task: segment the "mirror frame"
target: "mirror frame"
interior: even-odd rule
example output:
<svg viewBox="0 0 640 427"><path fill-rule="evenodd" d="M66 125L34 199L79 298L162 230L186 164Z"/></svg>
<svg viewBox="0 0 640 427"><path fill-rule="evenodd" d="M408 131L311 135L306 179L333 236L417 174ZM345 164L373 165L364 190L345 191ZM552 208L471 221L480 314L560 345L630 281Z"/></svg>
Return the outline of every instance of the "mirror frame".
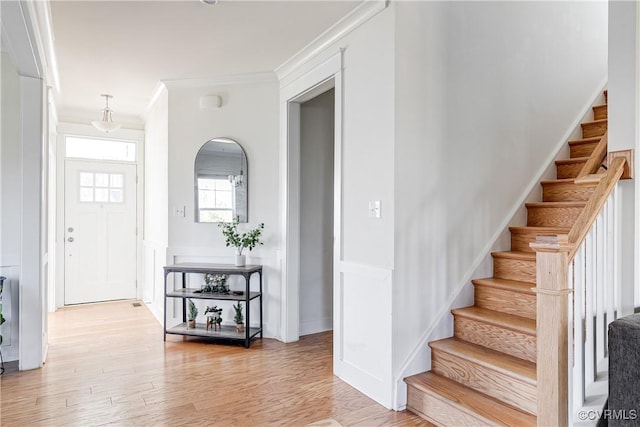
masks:
<svg viewBox="0 0 640 427"><path fill-rule="evenodd" d="M199 196L197 163L198 158L202 151L209 143L213 142L234 143L239 147L242 155L244 164L246 167L243 171L243 182L241 185L245 187L246 195L246 218L240 218L237 214L235 217L240 223L244 223L248 222L249 216L249 182L248 178L249 172L249 162L246 152L240 143L235 139L227 137L216 137L205 142L198 150L194 159L193 173L194 175L194 220L196 223L211 224L219 223L219 221L200 221L199 216ZM234 205L234 211L237 211L236 207Z"/></svg>

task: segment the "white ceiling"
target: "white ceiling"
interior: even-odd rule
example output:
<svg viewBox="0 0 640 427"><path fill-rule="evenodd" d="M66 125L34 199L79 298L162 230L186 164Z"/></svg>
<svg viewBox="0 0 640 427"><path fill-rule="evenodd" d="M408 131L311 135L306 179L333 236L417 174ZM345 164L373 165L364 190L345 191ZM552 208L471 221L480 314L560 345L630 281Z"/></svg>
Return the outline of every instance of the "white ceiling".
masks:
<svg viewBox="0 0 640 427"><path fill-rule="evenodd" d="M114 96L110 103L115 121L139 124L156 86L160 80L207 79L232 75L272 71L357 6L360 1L257 1L221 0L213 7L194 0L164 1L66 1L52 0L51 5L52 22L60 81L60 91L55 97L59 116L62 121L97 120L105 101L99 94L108 93Z"/></svg>

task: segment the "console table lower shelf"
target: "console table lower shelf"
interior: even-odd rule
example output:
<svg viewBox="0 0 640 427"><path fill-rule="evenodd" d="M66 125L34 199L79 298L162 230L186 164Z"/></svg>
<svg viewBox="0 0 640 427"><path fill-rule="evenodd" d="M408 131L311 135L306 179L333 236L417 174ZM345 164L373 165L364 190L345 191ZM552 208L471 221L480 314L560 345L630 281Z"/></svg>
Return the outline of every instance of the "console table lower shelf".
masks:
<svg viewBox="0 0 640 427"><path fill-rule="evenodd" d="M206 338L211 338L235 340L245 340L247 331L237 332L236 326L222 325L220 329L215 330L211 327L207 331L205 323L196 323L196 328L187 328L187 323L181 323L166 330L166 334L183 335ZM249 340L261 333L261 328L251 327L249 330Z"/></svg>

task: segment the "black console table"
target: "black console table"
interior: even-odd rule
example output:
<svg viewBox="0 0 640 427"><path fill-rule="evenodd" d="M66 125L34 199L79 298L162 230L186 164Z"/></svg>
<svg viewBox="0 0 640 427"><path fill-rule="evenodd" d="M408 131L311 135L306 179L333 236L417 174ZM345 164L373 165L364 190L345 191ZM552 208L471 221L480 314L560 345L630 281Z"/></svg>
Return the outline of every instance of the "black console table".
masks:
<svg viewBox="0 0 640 427"><path fill-rule="evenodd" d="M231 265L196 263L178 263L164 267L164 287L165 291L164 306L164 341L167 334L173 334L221 340L244 341L244 346L248 348L252 339L259 335L261 339L263 335L262 296L262 265L250 265L239 267ZM207 329L205 324L197 323L195 329L187 329L187 321L186 317L187 309L187 299L199 299L229 301L243 301L246 308L245 317L245 332L237 332L235 326L222 325L219 330ZM207 273L214 274L239 275L244 277L246 286L242 295L203 293L198 289L192 288L187 288L186 275L190 273L203 274ZM182 300L182 323L167 329L167 302L169 298L178 298ZM250 327L250 300L259 299L260 315L259 327ZM181 273L181 287L171 290L167 289L169 273ZM259 292L250 291L250 278L256 272L259 276Z"/></svg>

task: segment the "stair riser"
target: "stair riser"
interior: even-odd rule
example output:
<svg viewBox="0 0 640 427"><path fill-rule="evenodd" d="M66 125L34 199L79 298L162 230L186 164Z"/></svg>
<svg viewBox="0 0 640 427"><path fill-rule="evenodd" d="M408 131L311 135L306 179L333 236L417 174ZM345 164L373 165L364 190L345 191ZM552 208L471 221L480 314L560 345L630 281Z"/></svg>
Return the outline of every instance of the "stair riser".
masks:
<svg viewBox="0 0 640 427"><path fill-rule="evenodd" d="M603 122L593 122L585 123L581 124L582 128L582 132L583 138L589 138L603 135L607 130L607 122L605 121Z"/></svg>
<svg viewBox="0 0 640 427"><path fill-rule="evenodd" d="M595 120L607 119L608 117L608 112L607 105L599 105L601 106L597 106L593 107L594 119Z"/></svg>
<svg viewBox="0 0 640 427"><path fill-rule="evenodd" d="M432 372L444 376L497 399L504 403L514 406L533 415L536 415L536 385L526 383L505 373L496 371L454 355L434 350L432 354Z"/></svg>
<svg viewBox="0 0 640 427"><path fill-rule="evenodd" d="M478 307L523 317L536 320L536 296L532 293L528 294L480 285L475 285L474 291L475 305Z"/></svg>
<svg viewBox="0 0 640 427"><path fill-rule="evenodd" d="M526 334L479 321L458 316L455 316L454 323L454 334L456 337L469 342L483 346L536 363L536 337L531 335Z"/></svg>
<svg viewBox="0 0 640 427"><path fill-rule="evenodd" d="M530 248L530 243L536 242L537 236L546 234L533 232L531 233L517 233L511 232L511 251L535 252ZM557 235L555 234L547 234L550 235Z"/></svg>
<svg viewBox="0 0 640 427"><path fill-rule="evenodd" d="M525 260L505 258L498 258L494 257L494 277L531 283L536 284L536 269L535 260Z"/></svg>
<svg viewBox="0 0 640 427"><path fill-rule="evenodd" d="M583 210L583 206L577 207L569 207L565 206L561 207L550 207L530 206L526 209L528 210L527 220L528 226L541 227L545 226L556 227L571 227L575 222Z"/></svg>
<svg viewBox="0 0 640 427"><path fill-rule="evenodd" d="M579 163L557 164L557 179L563 179L576 178L584 166L585 162L581 162Z"/></svg>
<svg viewBox="0 0 640 427"><path fill-rule="evenodd" d="M597 145L597 141L595 142L591 142L587 143L570 145L570 158L589 157Z"/></svg>
<svg viewBox="0 0 640 427"><path fill-rule="evenodd" d="M547 202L570 201L587 201L593 193L595 187L584 186L580 186L570 182L562 182L560 183L546 183L542 184L543 188L543 201Z"/></svg>
<svg viewBox="0 0 640 427"><path fill-rule="evenodd" d="M407 409L412 412L420 416L433 424L440 426L470 426L479 427L492 425L491 421L475 415L459 410L455 403L429 393L423 391L409 385L407 391Z"/></svg>

